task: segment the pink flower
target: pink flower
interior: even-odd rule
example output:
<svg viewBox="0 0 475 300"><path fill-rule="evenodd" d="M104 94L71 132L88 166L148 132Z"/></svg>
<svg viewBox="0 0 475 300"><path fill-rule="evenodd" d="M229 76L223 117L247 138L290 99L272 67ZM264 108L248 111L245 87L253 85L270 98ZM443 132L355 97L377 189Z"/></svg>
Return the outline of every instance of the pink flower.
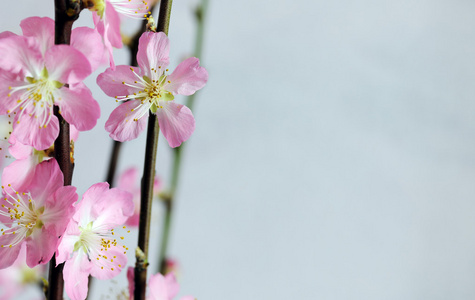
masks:
<svg viewBox="0 0 475 300"><path fill-rule="evenodd" d="M0 270L0 300L19 299L17 298L27 289L28 291L30 286L36 288L36 299L42 299L41 294L42 294L39 287L39 282L41 282L41 277L44 276L45 269L45 265L41 265L34 268L29 268L26 264L26 246L24 243L21 247L18 257L14 263L8 268Z"/></svg>
<svg viewBox="0 0 475 300"><path fill-rule="evenodd" d="M65 262L63 273L66 293L73 300L86 298L88 286L88 276L91 275L100 279L109 279L119 274L127 262L126 252L127 248L119 244L115 236L114 229L119 226L123 225L133 212L132 194L115 188L109 189L108 183L96 183L88 189L77 206L76 211L68 225L57 252L56 257L57 264Z"/></svg>
<svg viewBox="0 0 475 300"><path fill-rule="evenodd" d="M11 181L8 174L3 174L2 181L4 185L3 190L4 197L0 209L0 221L8 228L2 228L0 238L0 269L11 266L17 257L22 244L27 244L27 265L31 267L48 262L56 250L59 243L59 237L63 234L74 211L73 203L77 200L76 188L71 186L63 186L63 175L56 161L52 159L39 164L36 168L34 177L29 184L21 184Z"/></svg>
<svg viewBox="0 0 475 300"><path fill-rule="evenodd" d="M134 209L133 216L129 217L126 223L127 226L137 227L139 225L140 205L140 188L139 181L140 183L139 170L135 167L130 167L123 172L119 178L117 188L129 192L133 195ZM155 177L153 190L154 192L154 196L158 196L160 190L162 185L158 177Z"/></svg>
<svg viewBox="0 0 475 300"><path fill-rule="evenodd" d="M0 39L0 66L4 70L0 70L0 114L10 114L14 115L13 132L18 141L39 150L45 149L51 146L59 133L59 123L57 117L53 113L53 105L59 106L62 115L66 121L72 124L80 131L89 130L94 127L100 114L99 106L88 89L81 81L91 73L91 67L86 57L79 51L67 45L54 45L47 49L43 56L38 39L33 37L12 36ZM69 84L69 89L64 85Z"/></svg>
<svg viewBox="0 0 475 300"><path fill-rule="evenodd" d="M199 59L192 57L179 64L172 74L168 75L166 67L169 62L169 39L163 32L156 33L146 32L140 37L137 58L139 68L127 66L118 66L114 71L110 68L98 76L97 83L106 94L120 101L130 100L117 107L111 114L105 127L113 139L120 141L128 141L136 138L145 128L149 111L157 115L158 120L161 131L171 147L176 147L189 138L194 131L195 123L192 113L187 107L173 101L175 94L190 95L204 86L208 78L208 73L203 67L199 66Z"/></svg>
<svg viewBox="0 0 475 300"><path fill-rule="evenodd" d="M179 290L179 286L174 275L170 273L165 276L159 273L151 276L148 283L148 290L149 292L146 298L148 300L171 300L178 294ZM127 277L129 284L129 294L130 300L134 299L134 267L129 267L127 271ZM191 296L185 296L180 298L180 300L194 300L195 298Z"/></svg>
<svg viewBox="0 0 475 300"><path fill-rule="evenodd" d="M122 48L122 38L120 30L120 15L127 16L133 18L145 18L147 15L149 7L146 1L140 0L88 0L90 8L90 10L97 12L93 14L93 20L97 30L103 37L105 46L109 53L110 65L113 69L115 67L112 53L113 47L118 48Z"/></svg>

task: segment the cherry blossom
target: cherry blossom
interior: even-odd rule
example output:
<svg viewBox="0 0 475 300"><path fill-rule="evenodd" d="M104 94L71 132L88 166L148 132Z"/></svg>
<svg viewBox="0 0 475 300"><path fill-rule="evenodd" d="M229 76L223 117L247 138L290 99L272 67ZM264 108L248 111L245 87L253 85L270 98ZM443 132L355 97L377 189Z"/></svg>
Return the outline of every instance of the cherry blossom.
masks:
<svg viewBox="0 0 475 300"><path fill-rule="evenodd" d="M148 289L149 293L146 297L146 300L171 300L178 294L179 290L179 285L176 280L175 276L171 272L164 276L159 273L151 276L148 283ZM127 277L129 285L129 294L130 300L134 299L134 267L129 267L127 271ZM185 296L180 298L180 300L195 300L195 298L191 296Z"/></svg>
<svg viewBox="0 0 475 300"><path fill-rule="evenodd" d="M108 183L96 183L86 191L76 208L76 212L69 223L57 251L56 258L57 264L65 262L63 273L66 293L72 300L85 299L87 295L88 285L88 275L101 279L109 279L119 274L127 262L126 252L127 248L119 244L120 239L114 231L117 227L122 226L133 213L132 194L115 188L109 189Z"/></svg>
<svg viewBox="0 0 475 300"><path fill-rule="evenodd" d="M91 66L84 54L68 45L54 45L47 49L43 55L41 51L40 42L35 37L15 36L0 39L0 86L0 114L10 114L14 115L13 132L18 141L39 150L44 150L51 146L59 133L59 123L57 118L53 113L53 105L59 106L60 112L66 121L72 124L80 131L89 130L94 127L100 114L99 106L88 89L82 82L91 72ZM69 84L69 88L64 85Z"/></svg>
<svg viewBox="0 0 475 300"><path fill-rule="evenodd" d="M63 175L56 161L52 159L43 162L35 168L34 178L27 184L11 181L9 174L2 174L2 184L3 197L0 209L0 220L6 227L0 229L0 269L10 267L18 256L22 243L27 245L27 257L26 262L29 267L47 263L51 258L56 250L60 240L74 211L73 203L77 201L76 188L71 186L63 186Z"/></svg>
<svg viewBox="0 0 475 300"><path fill-rule="evenodd" d="M208 77L207 71L199 65L199 60L194 57L184 60L169 76L167 67L169 63L169 39L164 33L145 32L140 38L137 59L139 67L120 65L114 71L111 67L97 77L97 83L105 93L119 101L128 101L122 104L113 111L106 123L105 127L112 138L118 141L128 141L136 138L145 128L149 111L156 114L161 131L171 147L176 147L189 138L194 131L195 122L189 107L173 102L175 94L192 95L206 84Z"/></svg>

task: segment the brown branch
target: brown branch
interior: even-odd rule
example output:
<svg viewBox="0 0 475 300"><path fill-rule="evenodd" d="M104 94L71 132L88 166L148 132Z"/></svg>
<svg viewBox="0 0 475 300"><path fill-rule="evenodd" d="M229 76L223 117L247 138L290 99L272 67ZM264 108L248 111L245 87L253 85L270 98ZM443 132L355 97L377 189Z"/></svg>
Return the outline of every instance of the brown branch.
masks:
<svg viewBox="0 0 475 300"><path fill-rule="evenodd" d="M144 300L146 293L146 284L148 261L148 254L150 230L151 209L153 194L153 186L155 174L156 157L159 132L159 126L157 116L150 112L149 116L147 134L145 153L144 170L141 187L141 204L139 224L138 248L143 252L145 259L137 256L135 271L135 281L134 300ZM173 0L162 0L160 3L160 10L157 28L157 32L163 31L167 35L168 31L172 4Z"/></svg>
<svg viewBox="0 0 475 300"><path fill-rule="evenodd" d="M77 0L55 0L55 44L70 44L71 31L73 23L77 19L82 8L82 2ZM64 181L64 185L71 185L74 165L71 161L70 152L70 136L69 125L62 117L59 112L59 108L55 105L54 110L54 115L58 118L60 130L58 138L54 141L55 157L63 173ZM48 300L62 300L63 296L64 282L62 272L64 265L60 263L57 267L54 255L50 261L49 276Z"/></svg>

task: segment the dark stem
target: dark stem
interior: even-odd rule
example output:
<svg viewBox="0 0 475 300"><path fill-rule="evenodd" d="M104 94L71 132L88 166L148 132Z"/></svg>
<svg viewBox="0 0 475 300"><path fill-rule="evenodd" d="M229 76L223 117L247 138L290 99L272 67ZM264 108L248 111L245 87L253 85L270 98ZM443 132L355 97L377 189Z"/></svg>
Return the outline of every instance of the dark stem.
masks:
<svg viewBox="0 0 475 300"><path fill-rule="evenodd" d="M77 19L82 8L82 2L71 0L55 0L55 44L70 44L71 31L73 23ZM58 118L60 131L58 138L54 141L55 157L63 174L64 180L64 185L71 185L74 165L71 160L70 137L69 125L62 117L59 112L59 108L54 105L54 115ZM49 277L48 300L59 300L63 299L63 295L64 283L62 274L63 264L57 266L54 255L50 262Z"/></svg>
<svg viewBox="0 0 475 300"><path fill-rule="evenodd" d="M182 154L185 143L182 144L182 145L174 149L173 167L171 173L171 181L169 193L164 200L165 210L164 225L163 223L159 259L159 269L160 273L165 274L167 266L167 255L173 208L178 183ZM203 44L205 23L204 25L208 4L208 0L202 0L200 5L196 9L195 14L197 25L196 39L195 43L194 56L201 59ZM197 93L196 93L188 97L186 105L191 110L193 106L195 97Z"/></svg>
<svg viewBox="0 0 475 300"><path fill-rule="evenodd" d="M144 169L141 186L141 201L139 225L138 247L144 255L137 255L136 259L135 274L135 281L134 300L144 300L146 293L146 284L148 261L148 255L150 228L151 209L153 194L153 186L155 174L156 157L159 132L159 126L157 118L155 114L149 112L149 116L146 143L144 165ZM160 7L159 18L157 28L158 32L162 31L167 35L171 11L172 0L161 0Z"/></svg>

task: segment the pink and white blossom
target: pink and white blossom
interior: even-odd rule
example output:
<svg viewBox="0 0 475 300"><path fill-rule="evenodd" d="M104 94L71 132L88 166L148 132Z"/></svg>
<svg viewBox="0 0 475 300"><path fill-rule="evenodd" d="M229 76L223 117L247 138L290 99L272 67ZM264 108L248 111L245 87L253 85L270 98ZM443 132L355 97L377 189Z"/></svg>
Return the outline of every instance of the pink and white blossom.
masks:
<svg viewBox="0 0 475 300"><path fill-rule="evenodd" d="M63 273L66 293L72 300L85 299L87 295L89 275L101 279L109 279L119 274L127 262L126 252L127 248L119 243L120 239L114 231L117 227L122 226L133 213L132 194L115 188L109 189L108 182L94 184L86 191L76 208L76 212L69 223L57 251L56 258L57 264L65 262Z"/></svg>
<svg viewBox="0 0 475 300"><path fill-rule="evenodd" d="M176 280L175 276L171 273L164 276L159 273L151 276L148 283L148 295L146 296L146 300L171 300L178 294L179 290L179 285ZM134 267L129 267L127 271L127 277L129 285L129 294L130 300L134 299ZM195 300L195 298L191 296L185 296L180 298L180 300Z"/></svg>
<svg viewBox="0 0 475 300"><path fill-rule="evenodd" d="M149 6L147 2L143 0L87 0L87 4L93 12L93 20L97 30L102 36L104 40L104 44L109 53L110 65L113 69L115 66L112 53L113 47L118 48L122 48L122 38L120 28L121 16L126 16L132 18L142 19L146 17L149 9Z"/></svg>
<svg viewBox="0 0 475 300"><path fill-rule="evenodd" d="M27 184L12 181L9 174L2 174L2 185L3 196L0 209L0 221L4 226L0 231L0 269L10 267L16 259L23 243L27 245L27 257L26 262L29 267L47 263L51 258L56 250L60 240L74 211L73 203L77 201L76 188L71 186L63 186L63 175L56 161L52 159L39 164L35 169L34 178Z"/></svg>
<svg viewBox="0 0 475 300"><path fill-rule="evenodd" d="M53 105L59 106L60 112L67 122L74 125L80 131L89 130L94 127L100 114L99 106L88 89L82 82L91 72L91 67L89 61L79 50L67 45L53 45L42 54L39 39L34 37L14 36L0 39L0 86L0 114L10 114L14 117L13 132L18 141L39 150L44 150L51 146L59 133L59 123L57 118L53 113ZM69 88L64 85L69 84Z"/></svg>
<svg viewBox="0 0 475 300"><path fill-rule="evenodd" d="M140 37L137 58L139 67L135 67L120 65L114 70L110 68L98 76L97 83L105 93L119 101L128 101L122 104L113 111L106 123L105 127L112 138L118 141L126 141L134 139L143 131L146 125L149 112L156 114L161 131L171 147L176 147L189 138L195 129L195 120L189 108L173 101L176 94L187 95L193 94L207 83L208 75L206 69L200 66L197 58L193 57L185 60L169 75L166 68L169 63L169 38L163 33L146 32Z"/></svg>

